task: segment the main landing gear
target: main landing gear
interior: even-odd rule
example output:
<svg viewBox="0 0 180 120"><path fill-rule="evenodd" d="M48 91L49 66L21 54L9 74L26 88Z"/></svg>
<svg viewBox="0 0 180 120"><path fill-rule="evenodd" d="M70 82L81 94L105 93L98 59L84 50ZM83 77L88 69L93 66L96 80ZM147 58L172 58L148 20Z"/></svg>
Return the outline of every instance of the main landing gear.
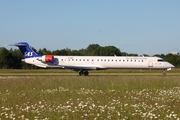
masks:
<svg viewBox="0 0 180 120"><path fill-rule="evenodd" d="M87 76L88 76L89 72L86 70L81 70L79 73L80 76L84 76L82 75Z"/></svg>

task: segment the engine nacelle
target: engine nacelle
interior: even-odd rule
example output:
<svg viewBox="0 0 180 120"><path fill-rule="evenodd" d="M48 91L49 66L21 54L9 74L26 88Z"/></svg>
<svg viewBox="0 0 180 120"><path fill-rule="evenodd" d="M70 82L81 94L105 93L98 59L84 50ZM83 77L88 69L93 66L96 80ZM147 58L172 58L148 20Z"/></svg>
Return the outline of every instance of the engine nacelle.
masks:
<svg viewBox="0 0 180 120"><path fill-rule="evenodd" d="M42 62L48 62L46 63L54 61L54 56L52 55L43 55L41 59Z"/></svg>

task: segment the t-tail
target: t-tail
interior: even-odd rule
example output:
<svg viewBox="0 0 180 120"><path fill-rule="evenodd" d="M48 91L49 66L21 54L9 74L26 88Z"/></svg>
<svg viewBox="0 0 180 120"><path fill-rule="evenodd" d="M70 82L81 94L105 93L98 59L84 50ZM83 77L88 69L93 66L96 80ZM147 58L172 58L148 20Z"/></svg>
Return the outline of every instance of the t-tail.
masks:
<svg viewBox="0 0 180 120"><path fill-rule="evenodd" d="M24 59L29 58L35 57L39 57L43 55L39 54L38 54L32 50L32 49L27 42L17 42L19 43L11 44L11 46L15 46L19 47L20 50L24 57Z"/></svg>

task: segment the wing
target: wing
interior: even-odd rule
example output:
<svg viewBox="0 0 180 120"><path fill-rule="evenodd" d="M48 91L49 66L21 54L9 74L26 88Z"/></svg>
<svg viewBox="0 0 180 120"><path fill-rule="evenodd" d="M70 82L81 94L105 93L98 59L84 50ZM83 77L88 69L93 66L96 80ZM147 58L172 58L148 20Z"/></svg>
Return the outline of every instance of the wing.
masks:
<svg viewBox="0 0 180 120"><path fill-rule="evenodd" d="M76 71L83 70L96 70L103 69L103 68L98 66L94 66L80 65L57 65L52 61L49 59L49 60L51 64L52 65L45 66L48 68L58 68L67 69L71 69Z"/></svg>
<svg viewBox="0 0 180 120"><path fill-rule="evenodd" d="M89 66L75 65L50 65L46 67L49 68L58 68L67 69L71 69L76 71L83 70L95 70L106 69L102 67L97 66L99 67L95 66Z"/></svg>
<svg viewBox="0 0 180 120"><path fill-rule="evenodd" d="M71 69L76 71L83 70L97 70L97 68L93 66L64 66L65 69Z"/></svg>

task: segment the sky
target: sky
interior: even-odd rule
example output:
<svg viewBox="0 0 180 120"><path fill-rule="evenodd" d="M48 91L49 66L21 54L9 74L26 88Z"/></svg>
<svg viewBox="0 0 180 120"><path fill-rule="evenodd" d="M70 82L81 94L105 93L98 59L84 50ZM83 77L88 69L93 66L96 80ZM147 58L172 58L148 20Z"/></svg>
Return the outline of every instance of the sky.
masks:
<svg viewBox="0 0 180 120"><path fill-rule="evenodd" d="M114 46L120 49L121 52L134 53L139 55L146 54L150 55L159 54L167 54L170 52L180 52L180 0L0 0L0 46L8 49L16 47L8 46L6 45L23 41L28 43L37 50L45 48L48 50L54 50L68 48L72 50L78 50L83 48L87 48L90 44L98 44L101 46Z"/></svg>

